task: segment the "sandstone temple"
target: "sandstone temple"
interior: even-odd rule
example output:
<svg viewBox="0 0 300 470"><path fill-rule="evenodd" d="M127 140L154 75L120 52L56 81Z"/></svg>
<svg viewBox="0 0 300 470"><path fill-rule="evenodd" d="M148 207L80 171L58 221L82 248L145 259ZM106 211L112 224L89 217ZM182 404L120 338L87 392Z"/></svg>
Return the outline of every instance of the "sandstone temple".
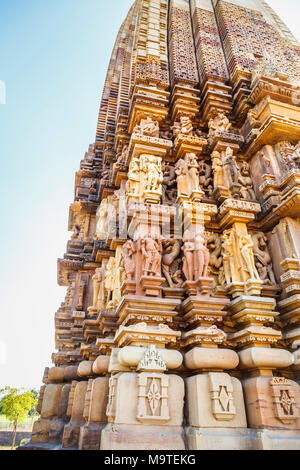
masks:
<svg viewBox="0 0 300 470"><path fill-rule="evenodd" d="M110 62L99 112L95 142L89 146L75 178L75 196L69 212L69 229L72 234L65 254L58 262L58 284L67 288L66 297L55 315L56 349L52 357L53 367L45 369L38 407L40 417L34 426L28 449L131 450L225 450L300 449L300 45L274 11L262 0L135 0L118 34Z"/></svg>

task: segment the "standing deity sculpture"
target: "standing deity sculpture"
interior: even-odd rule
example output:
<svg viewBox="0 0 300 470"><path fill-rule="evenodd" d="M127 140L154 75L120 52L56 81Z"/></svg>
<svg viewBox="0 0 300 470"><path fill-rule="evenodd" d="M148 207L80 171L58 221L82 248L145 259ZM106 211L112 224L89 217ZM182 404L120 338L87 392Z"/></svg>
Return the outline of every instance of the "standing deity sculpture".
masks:
<svg viewBox="0 0 300 470"><path fill-rule="evenodd" d="M199 169L199 164L196 155L193 153L189 153L187 154L186 155L186 163L188 168L188 172L190 185L190 194L194 191L200 191Z"/></svg>
<svg viewBox="0 0 300 470"><path fill-rule="evenodd" d="M253 250L254 246L253 240L249 234L242 234L241 233L237 234L239 247L244 263L243 270L249 273L250 279L254 281L260 280L260 278L255 265Z"/></svg>
<svg viewBox="0 0 300 470"><path fill-rule="evenodd" d="M113 306L116 307L120 301L121 299L121 287L125 279L125 271L123 266L124 256L123 249L119 246L116 251L115 260L115 265L113 271L113 294L112 298Z"/></svg>
<svg viewBox="0 0 300 470"><path fill-rule="evenodd" d="M209 250L207 247L207 243L208 237L203 227L203 231L197 231L195 235L194 267L194 276L195 282L201 278L206 278L208 275L208 270L210 255Z"/></svg>
<svg viewBox="0 0 300 470"><path fill-rule="evenodd" d="M208 274L208 270L210 255L209 250L207 247L207 243L208 237L204 230L197 230L196 234L192 230L188 230L184 233L183 240L184 244L182 249L184 254L183 263L183 272L187 281L192 281L196 282L202 278L206 278Z"/></svg>
<svg viewBox="0 0 300 470"><path fill-rule="evenodd" d="M181 159L177 162L175 169L175 172L177 176L177 191L178 197L185 196L189 196L190 192L189 176L188 172L188 168L185 160Z"/></svg>
<svg viewBox="0 0 300 470"><path fill-rule="evenodd" d="M253 250L256 268L259 274L261 280L266 284L272 285L276 285L275 274L274 276L272 261L268 248L267 242L268 240L266 236L263 232L260 232L252 234L252 238L254 245Z"/></svg>
<svg viewBox="0 0 300 470"><path fill-rule="evenodd" d="M149 237L140 240L141 248L143 263L142 272L143 270L143 276L152 276L161 277L161 272L162 250L162 240L157 241Z"/></svg>
<svg viewBox="0 0 300 470"><path fill-rule="evenodd" d="M106 306L107 310L109 310L113 308L113 301L114 281L114 271L116 266L116 262L114 257L110 257L108 262L107 264L105 276L105 280L106 300Z"/></svg>
<svg viewBox="0 0 300 470"><path fill-rule="evenodd" d="M140 192L140 181L141 183L140 174L140 169L139 162L138 158L134 157L131 161L129 168L128 175L128 180L126 186L127 194L134 197L138 197Z"/></svg>
<svg viewBox="0 0 300 470"><path fill-rule="evenodd" d="M259 153L259 158L261 162L263 169L264 173L266 174L273 175L274 173L274 171L272 167L272 162L270 156L267 151L261 150Z"/></svg>
<svg viewBox="0 0 300 470"><path fill-rule="evenodd" d="M208 124L209 130L209 137L211 137L216 131L225 133L229 131L230 130L232 126L229 120L224 113L219 113L216 117L211 119Z"/></svg>
<svg viewBox="0 0 300 470"><path fill-rule="evenodd" d="M105 307L105 265L100 268L97 268L93 277L92 276L93 286L93 305L87 310L92 311L96 311L98 312L104 309Z"/></svg>
<svg viewBox="0 0 300 470"><path fill-rule="evenodd" d="M256 199L255 192L254 192L252 179L250 175L250 167L248 163L243 161L240 172L239 182L242 186L241 191L241 195L243 199L248 200L252 200L252 201Z"/></svg>
<svg viewBox="0 0 300 470"><path fill-rule="evenodd" d="M194 238L194 234L191 230L186 230L183 236L183 245L182 250L184 254L183 261L183 272L187 281L193 281L194 279L194 271L195 273L194 266L195 268L194 260L195 242Z"/></svg>
<svg viewBox="0 0 300 470"><path fill-rule="evenodd" d="M108 233L108 212L109 206L108 199L106 198L104 199L103 199L97 211L96 221L96 238L99 240L104 240L106 237Z"/></svg>
<svg viewBox="0 0 300 470"><path fill-rule="evenodd" d="M224 185L224 180L223 167L222 158L220 152L216 151L215 150L212 154L212 165L214 176L214 190L215 190L219 187L223 187Z"/></svg>
<svg viewBox="0 0 300 470"><path fill-rule="evenodd" d="M182 159L179 160L176 165L175 170L177 177L177 181L178 197L185 196L190 196L194 192L202 192L200 185L200 181L199 164L196 155L192 153L187 153L184 160Z"/></svg>
<svg viewBox="0 0 300 470"><path fill-rule="evenodd" d="M244 228L240 227L235 227L224 232L222 236L222 252L224 272L225 280L227 285L235 284L239 284L244 287L244 291L247 292L246 282L255 283L261 283L259 275L255 265L254 255L253 251L254 245L251 235L244 231Z"/></svg>
<svg viewBox="0 0 300 470"><path fill-rule="evenodd" d="M93 302L92 309L95 309L96 311L98 304L98 298L100 287L100 286L102 279L102 275L101 270L99 267L98 270L97 268L93 277L92 276L93 286Z"/></svg>
<svg viewBox="0 0 300 470"><path fill-rule="evenodd" d="M156 203L159 202L162 194L163 173L162 170L162 158L160 157L148 154L143 154L139 159L134 157L130 163L128 175L128 180L126 184L126 188L128 196L142 201L146 200L146 198L152 197L153 201L150 202Z"/></svg>
<svg viewBox="0 0 300 470"><path fill-rule="evenodd" d="M230 187L235 184L239 184L240 172L239 168L236 161L236 157L234 156L233 151L231 147L227 147L225 153L225 164L227 169L227 173L229 178L229 185Z"/></svg>
<svg viewBox="0 0 300 470"><path fill-rule="evenodd" d="M162 193L163 171L162 173L162 161L161 157L158 157L150 155L142 155L140 163L140 171L144 174L143 178L144 182L144 191L155 192Z"/></svg>
<svg viewBox="0 0 300 470"><path fill-rule="evenodd" d="M126 275L127 280L131 281L135 280L136 264L135 253L136 255L136 248L135 244L132 240L128 240L123 247L124 255L124 257L122 265L124 267Z"/></svg>
<svg viewBox="0 0 300 470"><path fill-rule="evenodd" d="M235 245L234 234L232 230L226 230L222 236L222 253L223 261L224 275L227 286L231 284L231 283L239 280L236 274L236 267L235 263L237 259Z"/></svg>

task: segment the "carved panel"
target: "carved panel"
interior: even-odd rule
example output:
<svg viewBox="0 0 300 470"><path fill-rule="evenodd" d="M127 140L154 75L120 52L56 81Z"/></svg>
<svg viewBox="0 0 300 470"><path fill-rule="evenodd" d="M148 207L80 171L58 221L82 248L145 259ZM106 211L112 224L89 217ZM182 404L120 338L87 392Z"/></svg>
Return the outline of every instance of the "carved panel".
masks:
<svg viewBox="0 0 300 470"><path fill-rule="evenodd" d="M209 373L210 386L210 390L212 403L212 412L217 420L232 420L236 414L236 409L234 404L233 391L233 385L230 376L226 374L219 374Z"/></svg>
<svg viewBox="0 0 300 470"><path fill-rule="evenodd" d="M112 376L109 381L109 393L107 409L106 414L108 418L108 422L114 422L115 417L116 413L116 396L117 392L118 376Z"/></svg>
<svg viewBox="0 0 300 470"><path fill-rule="evenodd" d="M223 50L215 17L214 12L205 9L195 8L193 19L194 30L195 38L196 52L201 81L203 81L209 77L218 77L225 81L228 79L228 73Z"/></svg>
<svg viewBox="0 0 300 470"><path fill-rule="evenodd" d="M152 373L141 373L138 377L138 403L137 420L145 424L166 423L170 420L168 401L168 395L169 379L167 375Z"/></svg>
<svg viewBox="0 0 300 470"><path fill-rule="evenodd" d="M262 13L248 8L225 1L219 1L216 7L216 14L228 65L232 74L237 70L251 73L256 64L259 57L264 57L268 59L278 71L286 74L292 79L298 80L300 75L300 61L296 50L293 45L278 32L272 25L267 22Z"/></svg>
<svg viewBox="0 0 300 470"><path fill-rule="evenodd" d="M270 380L270 384L272 391L273 400L275 416L281 421L285 424L290 424L299 417L299 413L296 404L294 392L291 382L283 377L275 377Z"/></svg>
<svg viewBox="0 0 300 470"><path fill-rule="evenodd" d="M172 6L171 8L169 28L169 39L170 43L169 48L171 72L171 80L183 80L197 84L198 82L198 76L193 39L191 24L190 13L189 9L183 9Z"/></svg>

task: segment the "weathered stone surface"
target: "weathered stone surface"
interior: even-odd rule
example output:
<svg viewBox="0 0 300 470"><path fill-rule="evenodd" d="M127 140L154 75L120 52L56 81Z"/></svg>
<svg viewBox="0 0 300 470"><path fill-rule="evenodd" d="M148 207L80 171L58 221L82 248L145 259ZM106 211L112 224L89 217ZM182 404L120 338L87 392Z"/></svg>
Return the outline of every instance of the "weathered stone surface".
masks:
<svg viewBox="0 0 300 470"><path fill-rule="evenodd" d="M120 30L112 55L99 112L95 142L90 146L76 174L74 202L70 205L68 229L72 232L64 257L58 261L58 283L67 288L65 299L55 315L56 351L52 357L54 367L45 369L38 408L41 415L34 428L29 448L73 448L102 450L217 449L265 449L300 448L299 412L300 346L300 75L299 44L268 5L260 0L141 0L134 2Z"/></svg>

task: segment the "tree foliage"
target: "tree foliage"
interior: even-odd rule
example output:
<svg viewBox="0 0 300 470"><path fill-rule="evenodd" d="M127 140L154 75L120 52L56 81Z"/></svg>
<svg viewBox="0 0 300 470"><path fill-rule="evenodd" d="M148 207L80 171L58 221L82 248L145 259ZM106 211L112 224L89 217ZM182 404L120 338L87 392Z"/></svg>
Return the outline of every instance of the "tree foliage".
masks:
<svg viewBox="0 0 300 470"><path fill-rule="evenodd" d="M4 394L0 402L0 405L2 412L10 422L15 423L22 423L27 416L35 409L38 401L34 392L32 391L25 391L24 389L20 389L7 387L0 391L1 394Z"/></svg>
<svg viewBox="0 0 300 470"><path fill-rule="evenodd" d="M14 448L15 444L17 430L18 424L23 422L26 417L32 412L36 410L38 400L35 391L25 391L24 389L20 389L8 387L4 388L6 389L0 390L0 394L2 397L0 403L2 414L4 414L9 421L13 423L14 427L13 437L12 444L12 449Z"/></svg>

